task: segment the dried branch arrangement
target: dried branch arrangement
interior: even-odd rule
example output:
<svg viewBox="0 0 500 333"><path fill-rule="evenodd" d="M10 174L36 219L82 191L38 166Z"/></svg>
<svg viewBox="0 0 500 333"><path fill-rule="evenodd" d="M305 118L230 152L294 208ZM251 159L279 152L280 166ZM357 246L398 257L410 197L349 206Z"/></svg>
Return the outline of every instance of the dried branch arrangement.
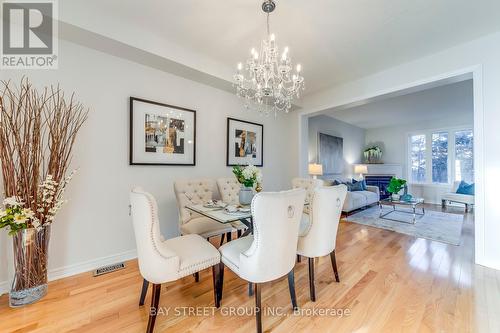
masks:
<svg viewBox="0 0 500 333"><path fill-rule="evenodd" d="M67 99L61 88L52 86L41 91L34 88L28 79L23 79L18 87L13 87L10 81L0 81L0 159L2 171L5 198L0 213L0 228L9 228L9 234L13 236L15 274L9 298L11 306L20 306L32 303L45 295L47 291L47 274L48 246L50 235L50 226L64 202L62 195L74 172L67 173L72 157L72 150L78 132L87 118L88 112L80 103L74 100L74 95Z"/></svg>
<svg viewBox="0 0 500 333"><path fill-rule="evenodd" d="M0 88L0 154L5 198L4 205L6 209L1 212L4 224L0 221L0 227L10 227L11 234L20 229L43 227L50 224L63 203L62 194L73 173L68 171L72 156L72 151L76 136L87 118L88 112L81 103L75 101L73 94L68 99L58 85L39 91L25 78L16 88L10 81L1 81ZM10 208L12 217L7 215Z"/></svg>

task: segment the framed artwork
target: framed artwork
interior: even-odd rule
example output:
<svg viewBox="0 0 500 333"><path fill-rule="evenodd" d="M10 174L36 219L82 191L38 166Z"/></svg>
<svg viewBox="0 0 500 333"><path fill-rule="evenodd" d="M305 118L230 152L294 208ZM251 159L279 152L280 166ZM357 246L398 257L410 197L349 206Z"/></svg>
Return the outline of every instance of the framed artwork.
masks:
<svg viewBox="0 0 500 333"><path fill-rule="evenodd" d="M323 166L323 174L325 175L342 174L344 169L343 146L343 138L337 137L322 133L319 133L318 141L319 161Z"/></svg>
<svg viewBox="0 0 500 333"><path fill-rule="evenodd" d="M227 166L242 165L252 164L259 167L263 166L263 126L264 125L231 118L227 118Z"/></svg>
<svg viewBox="0 0 500 333"><path fill-rule="evenodd" d="M194 166L196 163L196 111L184 108L151 101L130 96L130 165L179 165Z"/></svg>

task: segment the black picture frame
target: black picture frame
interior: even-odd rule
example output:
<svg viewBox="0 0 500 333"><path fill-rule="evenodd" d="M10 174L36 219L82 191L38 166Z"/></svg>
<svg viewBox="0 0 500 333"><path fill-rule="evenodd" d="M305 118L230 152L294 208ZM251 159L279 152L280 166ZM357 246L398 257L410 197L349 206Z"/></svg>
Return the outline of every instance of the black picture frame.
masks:
<svg viewBox="0 0 500 333"><path fill-rule="evenodd" d="M256 127L260 128L260 133L261 137L260 144L260 149L258 152L260 155L260 163L251 163L257 167L263 167L264 163L264 153L263 148L264 144L264 125L257 123L243 120L229 117L227 119L226 146L226 166L234 166L239 165L245 163L237 163L231 162L231 158L230 154L232 150L231 146L230 137L230 130L232 122L239 123L246 125L256 126Z"/></svg>
<svg viewBox="0 0 500 333"><path fill-rule="evenodd" d="M135 97L130 97L129 100L129 165L140 165L145 166L149 165L151 166L155 165L170 166L196 166L196 111L191 109L186 108L172 105ZM193 136L192 163L168 163L146 162L140 162L134 161L134 103L137 102L152 104L158 106L179 110L181 112L187 112L192 113L193 119Z"/></svg>

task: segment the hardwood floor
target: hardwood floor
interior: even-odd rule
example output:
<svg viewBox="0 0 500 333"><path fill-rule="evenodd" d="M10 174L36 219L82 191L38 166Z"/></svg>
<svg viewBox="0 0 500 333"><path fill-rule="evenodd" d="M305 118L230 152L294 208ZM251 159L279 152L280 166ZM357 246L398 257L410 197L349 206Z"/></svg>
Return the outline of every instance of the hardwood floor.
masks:
<svg viewBox="0 0 500 333"><path fill-rule="evenodd" d="M342 316L323 316L293 315L286 278L263 286L262 303L264 308L283 312L263 314L264 331L286 332L500 332L500 272L473 264L473 214L465 215L461 246L455 246L407 236L393 232L345 222L341 222L337 244L337 260L341 283L336 283L328 255L316 261L316 303L309 302L308 271L307 259L296 264L295 279L298 305L303 312L315 309L349 309L351 314ZM145 332L151 294L149 289L145 306L138 306L142 282L136 261L130 261L126 269L95 278L89 273L51 282L48 296L38 303L19 309L9 309L7 294L0 297L0 332ZM211 269L201 272L199 284L191 277L163 285L160 305L167 314L160 313L156 322L155 332L255 332L255 319L251 313L241 316L231 315L230 310L251 312L255 300L247 295L247 284L226 269L222 308L214 310ZM448 208L449 212L462 213L464 209ZM426 206L427 209L442 210L437 206Z"/></svg>

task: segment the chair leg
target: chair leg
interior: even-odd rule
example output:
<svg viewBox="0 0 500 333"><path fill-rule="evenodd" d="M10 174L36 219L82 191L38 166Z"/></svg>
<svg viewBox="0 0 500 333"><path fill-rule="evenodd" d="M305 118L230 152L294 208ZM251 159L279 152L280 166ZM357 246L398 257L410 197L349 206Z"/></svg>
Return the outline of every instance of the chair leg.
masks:
<svg viewBox="0 0 500 333"><path fill-rule="evenodd" d="M219 268L219 276L218 274L219 282L217 286L218 288L218 295L219 305L222 299L223 291L224 273L224 265L221 261L218 266Z"/></svg>
<svg viewBox="0 0 500 333"><path fill-rule="evenodd" d="M146 332L148 333L152 333L154 329L155 322L158 310L159 300L160 298L161 284L153 284L153 288L152 286L153 291L152 295L151 306L149 313L149 317L148 324Z"/></svg>
<svg viewBox="0 0 500 333"><path fill-rule="evenodd" d="M465 204L465 213L468 213L469 211L469 205L467 204Z"/></svg>
<svg viewBox="0 0 500 333"><path fill-rule="evenodd" d="M310 293L310 297L311 301L315 302L316 301L315 292L314 272L314 258L308 258L309 268L309 277Z"/></svg>
<svg viewBox="0 0 500 333"><path fill-rule="evenodd" d="M238 229L237 232L237 238L240 238L242 234L242 230L240 229Z"/></svg>
<svg viewBox="0 0 500 333"><path fill-rule="evenodd" d="M143 306L144 304L145 299L147 292L149 284L149 282L145 279L143 279L143 282L142 289L140 297L139 306Z"/></svg>
<svg viewBox="0 0 500 333"><path fill-rule="evenodd" d="M193 274L195 281L195 282L199 282L199 272L197 272Z"/></svg>
<svg viewBox="0 0 500 333"><path fill-rule="evenodd" d="M220 243L220 245L221 247L224 242L225 235L224 232L221 236Z"/></svg>
<svg viewBox="0 0 500 333"><path fill-rule="evenodd" d="M336 282L340 282L339 277L336 260L335 250L333 250L330 254L331 261L333 269Z"/></svg>
<svg viewBox="0 0 500 333"><path fill-rule="evenodd" d="M230 242L232 239L232 234L231 232L227 232L226 234L227 242Z"/></svg>
<svg viewBox="0 0 500 333"><path fill-rule="evenodd" d="M297 255L297 262L300 263L301 261L301 256L299 255Z"/></svg>
<svg viewBox="0 0 500 333"><path fill-rule="evenodd" d="M219 308L220 306L219 291L219 286L220 280L219 276L220 272L219 264L212 266L213 283L214 299L214 303L216 308Z"/></svg>
<svg viewBox="0 0 500 333"><path fill-rule="evenodd" d="M256 323L257 333L262 333L262 320L261 301L261 285L257 283L255 283L255 298L256 318Z"/></svg>
<svg viewBox="0 0 500 333"><path fill-rule="evenodd" d="M289 289L291 300L293 310L297 310L298 308L296 298L295 288L294 275L294 270L292 269L288 274L288 281Z"/></svg>

